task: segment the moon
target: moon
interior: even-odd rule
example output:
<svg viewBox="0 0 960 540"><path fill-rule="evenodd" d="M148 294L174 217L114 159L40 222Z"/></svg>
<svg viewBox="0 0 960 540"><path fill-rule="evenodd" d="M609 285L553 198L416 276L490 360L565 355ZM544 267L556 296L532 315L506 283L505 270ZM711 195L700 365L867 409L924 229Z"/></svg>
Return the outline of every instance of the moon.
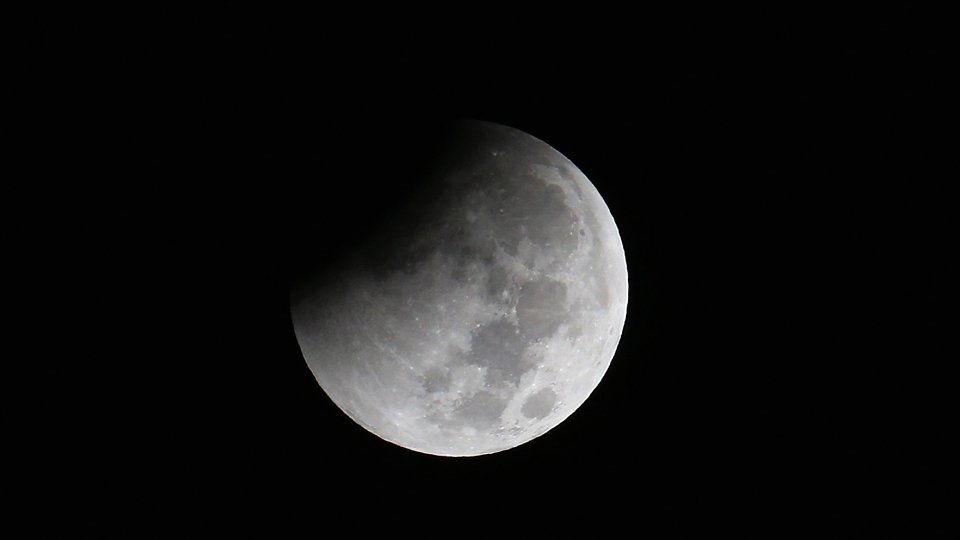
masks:
<svg viewBox="0 0 960 540"><path fill-rule="evenodd" d="M617 225L599 192L573 163L543 141L521 131L498 124L464 120L450 148L435 160L434 172L424 179L426 188L377 237L360 246L336 271L292 285L290 296L293 327L304 358L323 390L340 409L365 429L387 441L417 452L443 456L476 456L511 449L544 434L573 414L597 387L612 361L624 326L628 295L626 260Z"/></svg>

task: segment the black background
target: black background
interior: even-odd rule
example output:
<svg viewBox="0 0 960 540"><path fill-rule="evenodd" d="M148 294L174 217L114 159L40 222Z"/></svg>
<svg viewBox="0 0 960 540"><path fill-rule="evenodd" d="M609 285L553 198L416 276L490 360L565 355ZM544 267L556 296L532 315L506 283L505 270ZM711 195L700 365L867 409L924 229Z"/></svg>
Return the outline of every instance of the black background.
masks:
<svg viewBox="0 0 960 540"><path fill-rule="evenodd" d="M954 430L946 300L955 214L946 189L951 178L934 164L946 147L945 37L932 14L904 8L881 13L661 12L551 7L542 13L492 5L432 9L283 10L214 3L200 9L56 10L26 17L19 47L26 97L11 102L31 119L20 133L30 165L7 188L12 244L23 251L24 326L32 329L24 361L41 369L16 417L26 419L28 487L20 498L37 510L36 526L183 536L300 530L309 534L375 534L454 535L617 531L684 538L719 532L854 534L949 533L957 496L948 439ZM626 250L631 290L626 326L613 365L593 395L573 416L542 437L507 452L464 460L421 455L383 442L343 416L317 385L301 357L288 316L287 281L310 264L328 262L357 241L414 188L445 121L460 116L505 123L544 139L578 165L602 193L618 224Z"/></svg>

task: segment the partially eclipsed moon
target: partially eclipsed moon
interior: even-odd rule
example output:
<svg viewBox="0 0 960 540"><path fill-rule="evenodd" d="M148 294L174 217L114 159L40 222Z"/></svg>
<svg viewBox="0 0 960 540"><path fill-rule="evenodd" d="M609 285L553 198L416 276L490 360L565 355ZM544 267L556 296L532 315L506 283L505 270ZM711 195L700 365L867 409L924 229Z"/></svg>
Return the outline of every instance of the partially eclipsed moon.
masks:
<svg viewBox="0 0 960 540"><path fill-rule="evenodd" d="M601 196L580 170L549 145L523 132L496 124L472 121L464 124L455 149L441 159L433 189L377 241L363 247L338 276L296 286L290 294L294 329L306 361L327 395L352 419L380 438L416 451L445 456L472 456L510 449L545 433L571 415L596 388L611 362L624 325L628 292L626 262L617 227Z"/></svg>

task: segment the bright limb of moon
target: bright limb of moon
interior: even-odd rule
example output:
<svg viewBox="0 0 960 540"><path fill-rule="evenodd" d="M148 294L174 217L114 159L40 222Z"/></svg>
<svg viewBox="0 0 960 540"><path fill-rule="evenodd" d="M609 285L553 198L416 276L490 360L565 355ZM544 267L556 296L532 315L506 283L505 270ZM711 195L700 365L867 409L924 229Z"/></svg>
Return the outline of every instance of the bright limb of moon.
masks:
<svg viewBox="0 0 960 540"><path fill-rule="evenodd" d="M378 240L362 248L336 276L302 284L291 291L291 310L295 332L307 364L330 399L360 425L383 439L415 451L446 456L471 456L507 450L542 435L571 415L599 385L615 353L625 321L628 294L627 271L622 243L613 217L597 190L574 164L545 143L521 131L491 123L471 121L463 124L456 148L443 158L430 194Z"/></svg>

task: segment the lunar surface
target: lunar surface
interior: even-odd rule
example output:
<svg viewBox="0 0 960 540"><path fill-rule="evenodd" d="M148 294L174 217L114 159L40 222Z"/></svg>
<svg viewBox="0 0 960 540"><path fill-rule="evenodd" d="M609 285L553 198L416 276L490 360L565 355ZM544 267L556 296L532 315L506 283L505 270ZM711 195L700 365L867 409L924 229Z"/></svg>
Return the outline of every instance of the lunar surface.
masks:
<svg viewBox="0 0 960 540"><path fill-rule="evenodd" d="M464 122L453 149L437 159L437 169L422 197L398 217L377 240L365 245L334 274L298 284L291 289L291 311L295 332L306 362L325 392L351 419L381 438L414 451L445 456L474 456L513 448L547 432L572 414L596 388L610 365L623 329L628 297L627 271L622 243L614 219L597 190L574 164L545 143L521 131L492 123Z"/></svg>

